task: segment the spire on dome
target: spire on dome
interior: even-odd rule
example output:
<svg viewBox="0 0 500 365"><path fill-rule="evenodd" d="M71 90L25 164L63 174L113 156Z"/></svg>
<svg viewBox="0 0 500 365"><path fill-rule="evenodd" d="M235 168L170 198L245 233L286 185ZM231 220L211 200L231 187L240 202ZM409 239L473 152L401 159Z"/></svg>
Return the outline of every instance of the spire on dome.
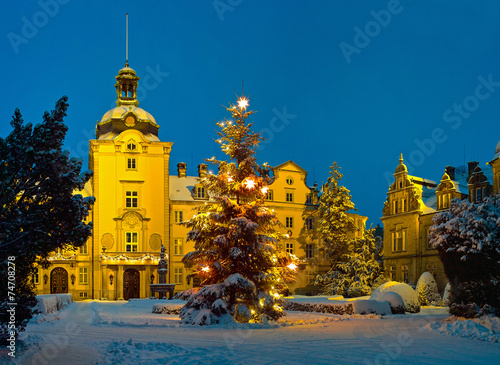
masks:
<svg viewBox="0 0 500 365"><path fill-rule="evenodd" d="M137 97L138 80L140 79L132 68L128 67L128 63L126 63L126 66L120 70L118 76L116 76L117 81L115 86L117 93L117 106L128 105L138 106L139 104Z"/></svg>
<svg viewBox="0 0 500 365"><path fill-rule="evenodd" d="M406 172L407 174L407 169L403 162L403 156L401 152L399 160L399 164L397 168L396 169L395 174L403 172Z"/></svg>

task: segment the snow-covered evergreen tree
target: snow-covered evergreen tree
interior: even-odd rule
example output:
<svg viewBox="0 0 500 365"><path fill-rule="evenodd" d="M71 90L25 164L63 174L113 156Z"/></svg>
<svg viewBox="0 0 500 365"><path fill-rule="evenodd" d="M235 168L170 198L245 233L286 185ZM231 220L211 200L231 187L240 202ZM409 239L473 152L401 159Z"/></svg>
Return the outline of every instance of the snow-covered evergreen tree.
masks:
<svg viewBox="0 0 500 365"><path fill-rule="evenodd" d="M350 191L339 183L343 176L340 172L336 162L334 162L330 168L330 173L326 184L323 185L322 192L320 198L318 212L318 221L317 230L320 236L320 243L319 247L325 250L325 252L330 259L332 263L336 263L341 257L349 252L349 245L351 240L348 235L357 230L353 218L348 215L347 212L354 209L354 204L351 200Z"/></svg>
<svg viewBox="0 0 500 365"><path fill-rule="evenodd" d="M448 210L437 213L433 219L434 225L430 227L429 234L430 242L439 253L446 274L451 284L451 303L462 304L474 303L482 307L487 304L500 311L500 195L496 195L476 204L466 201L452 200Z"/></svg>
<svg viewBox="0 0 500 365"><path fill-rule="evenodd" d="M92 224L84 222L94 198L84 198L80 195L73 195L75 190L82 189L91 176L91 172L81 173L82 160L70 159L68 152L61 150L68 127L63 122L68 105L66 96L56 102L56 107L51 113L45 112L42 123L33 127L30 123L24 124L21 114L17 108L11 122L13 130L6 138L0 138L0 317L1 321L0 341L5 341L8 334L6 330L9 317L7 310L12 306L8 303L16 303L15 327L16 335L23 329L32 315L32 308L36 303L33 284L29 281L37 266L45 263L49 254L59 248L80 246L85 243L91 232ZM15 282L9 279L8 273L15 273Z"/></svg>
<svg viewBox="0 0 500 365"><path fill-rule="evenodd" d="M441 305L441 298L439 294L437 284L432 274L428 272L424 272L420 277L417 282L416 289L419 299L421 305L425 306L432 305Z"/></svg>
<svg viewBox="0 0 500 365"><path fill-rule="evenodd" d="M328 273L319 278L321 285L322 283L324 293L330 295L338 294L347 297L357 297L371 294L374 281L381 275L382 269L376 258L377 250L373 236L374 228L366 231L362 238L358 238L354 241L352 250L347 254L330 269Z"/></svg>
<svg viewBox="0 0 500 365"><path fill-rule="evenodd" d="M254 322L280 318L283 314L281 292L287 288L285 284L293 280L295 265L289 255L284 252L280 243L281 234L275 229L281 225L274 213L264 205L268 185L272 182L269 166L256 164L255 151L262 138L260 134L251 131L252 124L246 121L253 111L247 111L248 99L240 97L237 105L230 105L227 109L231 114L231 118L216 124L221 128L217 142L222 150L228 157L230 161L220 161L213 158L207 161L218 166L218 174L208 174L201 182L208 190L211 200L200 207L198 213L184 225L192 229L188 234L188 240L195 241L195 250L185 255L183 262L194 266L194 276L200 280L202 287L188 290L179 296L188 302L181 310L181 318L184 323L210 324L225 320L231 315L237 322Z"/></svg>

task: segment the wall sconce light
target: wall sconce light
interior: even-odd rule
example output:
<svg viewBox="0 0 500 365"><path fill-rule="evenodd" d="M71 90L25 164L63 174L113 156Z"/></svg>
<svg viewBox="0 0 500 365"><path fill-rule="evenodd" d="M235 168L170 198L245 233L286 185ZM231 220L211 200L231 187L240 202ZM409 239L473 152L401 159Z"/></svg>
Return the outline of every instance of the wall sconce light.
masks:
<svg viewBox="0 0 500 365"><path fill-rule="evenodd" d="M72 274L71 277L71 282L73 286L76 278L74 274Z"/></svg>
<svg viewBox="0 0 500 365"><path fill-rule="evenodd" d="M113 281L114 277L113 274L110 274L109 278L110 280L110 285L113 285Z"/></svg>
<svg viewBox="0 0 500 365"><path fill-rule="evenodd" d="M154 279L155 277L153 273L150 278L151 278L151 284L155 283L154 282Z"/></svg>
<svg viewBox="0 0 500 365"><path fill-rule="evenodd" d="M46 285L48 281L48 277L46 273L43 277L44 283Z"/></svg>

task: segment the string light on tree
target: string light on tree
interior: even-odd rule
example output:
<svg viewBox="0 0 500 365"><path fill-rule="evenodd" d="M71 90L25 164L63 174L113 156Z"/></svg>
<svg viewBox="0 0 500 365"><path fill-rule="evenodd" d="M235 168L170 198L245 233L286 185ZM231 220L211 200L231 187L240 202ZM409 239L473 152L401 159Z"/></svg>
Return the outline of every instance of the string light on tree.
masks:
<svg viewBox="0 0 500 365"><path fill-rule="evenodd" d="M208 161L218 167L217 174L208 174L201 182L206 190L211 192L211 200L198 208L198 215L181 224L191 229L188 235L188 240L194 241L195 250L190 252L182 259L186 265L198 265L198 269L191 276L198 279L201 287L185 291L179 297L187 301L181 312L182 323L197 324L208 324L219 321L221 316L230 314L236 322L259 322L265 318L275 320L283 316L283 302L282 295L287 289L286 284L294 280L294 270L286 266L295 260L284 250L282 242L285 237L276 229L281 225L275 213L264 204L264 198L273 179L269 173L270 169L269 165L259 165L256 161L255 153L263 137L258 133L251 130L252 123L246 121L254 112L247 109L249 103L247 98L242 96L237 99L236 105L230 104L227 109L231 116L216 124L220 129L215 140L227 157L227 161L220 161L213 158ZM198 316L202 309L207 316ZM202 323L198 322L201 317L208 319Z"/></svg>

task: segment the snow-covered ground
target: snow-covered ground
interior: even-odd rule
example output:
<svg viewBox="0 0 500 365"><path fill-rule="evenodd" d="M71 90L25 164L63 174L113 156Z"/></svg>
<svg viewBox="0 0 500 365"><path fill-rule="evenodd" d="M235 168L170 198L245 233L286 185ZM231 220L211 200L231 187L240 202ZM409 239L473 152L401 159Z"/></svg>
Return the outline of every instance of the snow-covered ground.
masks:
<svg viewBox="0 0 500 365"><path fill-rule="evenodd" d="M321 313L291 312L277 323L201 327L181 324L177 315L151 313L153 304L161 302L157 300L132 300L128 302L89 301L72 303L59 313L37 316L28 326L18 344L17 357L13 361L3 351L0 355L0 364L122 364L306 364L486 364L497 363L500 353L500 344L494 341L500 329L498 318L481 321L447 321L447 308L423 307L421 313L415 314L382 316L378 315L334 315ZM490 338L477 336L490 330ZM175 306L181 304L174 301L166 301ZM469 338L459 337L456 333L462 333ZM484 341L471 339L479 337Z"/></svg>

